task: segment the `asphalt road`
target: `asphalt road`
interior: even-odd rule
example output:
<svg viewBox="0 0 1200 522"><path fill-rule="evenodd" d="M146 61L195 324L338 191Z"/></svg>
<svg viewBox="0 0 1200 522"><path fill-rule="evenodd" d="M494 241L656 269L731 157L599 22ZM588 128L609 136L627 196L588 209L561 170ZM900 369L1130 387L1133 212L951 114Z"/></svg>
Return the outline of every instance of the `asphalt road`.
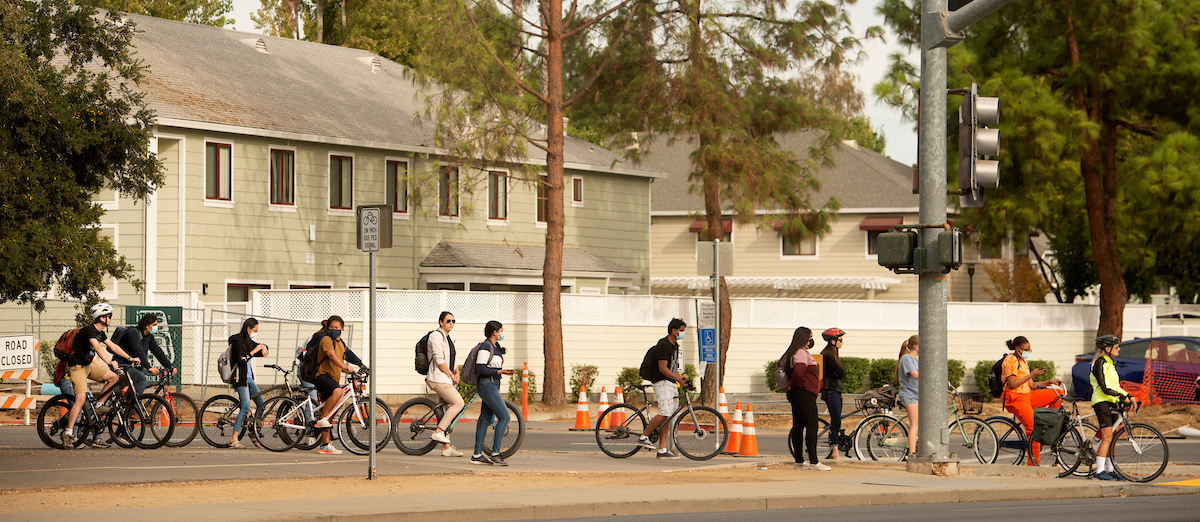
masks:
<svg viewBox="0 0 1200 522"><path fill-rule="evenodd" d="M553 519L562 522L720 522L770 519L777 520L835 520L841 522L861 521L868 522L912 522L982 520L1050 520L1057 522L1093 522L1097 521L1178 522L1198 520L1196 508L1200 503L1200 494L1174 496L1064 500L1020 501L872 506L858 506L835 508L782 509L769 511L716 512L585 518Z"/></svg>

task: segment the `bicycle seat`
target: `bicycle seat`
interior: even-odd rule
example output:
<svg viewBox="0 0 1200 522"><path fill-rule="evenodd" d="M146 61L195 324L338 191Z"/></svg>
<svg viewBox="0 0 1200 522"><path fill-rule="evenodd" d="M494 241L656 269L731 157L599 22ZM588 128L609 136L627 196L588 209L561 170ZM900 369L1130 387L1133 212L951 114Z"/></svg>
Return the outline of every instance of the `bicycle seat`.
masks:
<svg viewBox="0 0 1200 522"><path fill-rule="evenodd" d="M654 386L651 384L634 384L634 387L638 388L639 390L643 391L649 388L651 388Z"/></svg>

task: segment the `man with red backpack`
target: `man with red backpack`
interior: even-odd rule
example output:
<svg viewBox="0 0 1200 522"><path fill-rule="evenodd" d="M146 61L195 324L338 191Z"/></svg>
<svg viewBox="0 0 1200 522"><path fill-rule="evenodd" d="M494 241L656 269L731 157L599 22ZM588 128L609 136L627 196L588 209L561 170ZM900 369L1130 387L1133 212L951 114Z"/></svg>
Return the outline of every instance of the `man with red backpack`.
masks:
<svg viewBox="0 0 1200 522"><path fill-rule="evenodd" d="M67 371L75 392L75 399L69 413L67 425L61 436L64 449L74 449L74 435L73 428L85 402L89 378L98 382L105 382L105 391L111 391L119 376L113 371L118 369L118 363L105 355L104 347L115 354L140 364L142 359L132 357L117 345L108 339L103 330L112 324L113 308L104 302L90 308L94 323L80 328L73 339L71 352L67 360ZM94 447L102 447L103 443L96 441L84 441ZM94 361L97 356L104 364ZM101 400L105 397L101 395L97 400Z"/></svg>

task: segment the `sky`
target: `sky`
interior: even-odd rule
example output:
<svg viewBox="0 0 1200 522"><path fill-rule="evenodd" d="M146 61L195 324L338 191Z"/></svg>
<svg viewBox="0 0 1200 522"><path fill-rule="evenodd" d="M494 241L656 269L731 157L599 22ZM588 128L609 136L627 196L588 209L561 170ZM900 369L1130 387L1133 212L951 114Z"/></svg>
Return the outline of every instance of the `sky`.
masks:
<svg viewBox="0 0 1200 522"><path fill-rule="evenodd" d="M876 40L865 46L866 58L862 63L850 69L858 76L858 85L866 100L863 111L877 130L882 129L887 141L886 155L906 165L916 164L917 138L913 122L903 122L900 111L880 104L872 94L873 85L881 79L888 66L888 56L897 52L908 53L910 63L918 63L919 55L895 44L890 31L885 42ZM879 0L859 0L857 4L849 7L850 15L854 32L861 37L867 27L874 25L884 26L883 18L874 13ZM242 31L259 33L250 18L250 14L261 7L261 0L233 0L232 16L237 22L230 28Z"/></svg>

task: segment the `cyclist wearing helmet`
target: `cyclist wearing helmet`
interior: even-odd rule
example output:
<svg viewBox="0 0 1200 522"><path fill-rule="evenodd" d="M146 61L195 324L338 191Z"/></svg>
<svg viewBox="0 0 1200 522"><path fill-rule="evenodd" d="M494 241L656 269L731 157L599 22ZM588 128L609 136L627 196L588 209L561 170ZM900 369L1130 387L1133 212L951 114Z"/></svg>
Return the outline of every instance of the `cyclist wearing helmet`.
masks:
<svg viewBox="0 0 1200 522"><path fill-rule="evenodd" d="M828 343L821 353L823 367L821 398L826 403L830 421L828 440L829 440L830 452L826 459L836 460L840 458L838 444L841 431L842 397L844 390L844 380L846 373L844 367L840 361L840 349L843 345L844 331L835 327L822 331L822 338Z"/></svg>
<svg viewBox="0 0 1200 522"><path fill-rule="evenodd" d="M1097 433L1100 440L1097 450L1097 472L1093 477L1102 480L1121 480L1114 472L1114 468L1108 456L1110 451L1115 414L1114 410L1119 402L1136 401L1133 397L1119 386L1119 379L1112 357L1120 355L1120 340L1112 335L1105 335L1095 339L1096 349L1090 374L1092 389L1092 396L1091 400L1099 426Z"/></svg>
<svg viewBox="0 0 1200 522"><path fill-rule="evenodd" d="M69 413L67 425L61 436L64 449L74 449L74 425L86 399L87 383L88 378L105 384L105 390L110 390L116 383L118 378L114 370L118 368L117 362L106 357L104 348L126 359L141 363L140 359L131 357L117 345L108 339L103 330L112 324L113 308L104 302L90 308L94 323L80 329L73 340L73 351L67 363L67 370L75 392L75 399ZM84 441L89 445L95 447L103 447L103 443L96 441ZM94 358L98 356L105 364L99 364ZM103 394L97 400L104 400Z"/></svg>

